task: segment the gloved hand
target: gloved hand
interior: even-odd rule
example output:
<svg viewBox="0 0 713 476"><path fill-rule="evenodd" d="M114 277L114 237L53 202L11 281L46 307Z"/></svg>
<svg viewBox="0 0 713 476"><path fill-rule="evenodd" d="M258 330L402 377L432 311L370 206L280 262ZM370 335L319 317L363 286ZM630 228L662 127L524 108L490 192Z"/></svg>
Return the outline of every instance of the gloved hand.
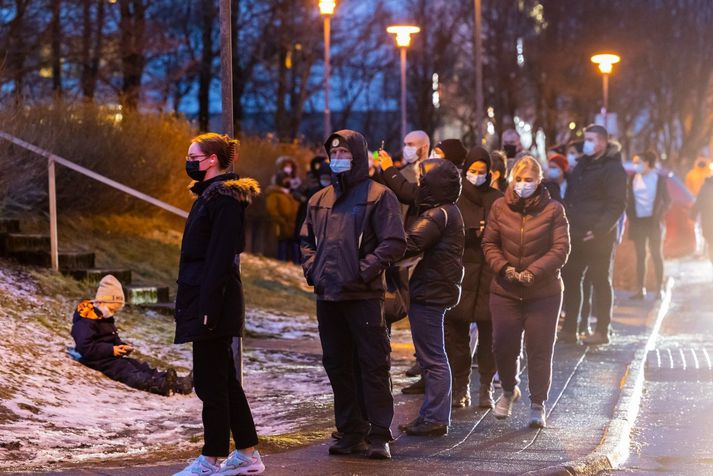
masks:
<svg viewBox="0 0 713 476"><path fill-rule="evenodd" d="M528 287L532 286L534 283L534 275L528 270L526 270L520 273L519 274L519 278L518 280L523 286Z"/></svg>
<svg viewBox="0 0 713 476"><path fill-rule="evenodd" d="M513 266L506 266L504 274L506 279L510 282L520 281L519 280L519 275L520 275Z"/></svg>

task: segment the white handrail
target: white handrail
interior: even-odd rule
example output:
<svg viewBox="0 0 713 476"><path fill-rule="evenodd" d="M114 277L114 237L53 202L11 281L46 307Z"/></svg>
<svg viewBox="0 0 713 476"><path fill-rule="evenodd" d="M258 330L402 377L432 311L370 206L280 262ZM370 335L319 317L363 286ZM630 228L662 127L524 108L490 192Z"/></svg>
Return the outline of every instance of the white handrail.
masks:
<svg viewBox="0 0 713 476"><path fill-rule="evenodd" d="M57 219L56 200L55 171L54 163L57 163L109 186L184 218L188 218L188 212L157 199L137 190L103 176L93 171L68 160L5 132L0 131L0 137L14 144L48 159L49 200L50 216L50 233L52 269L59 270L58 257Z"/></svg>

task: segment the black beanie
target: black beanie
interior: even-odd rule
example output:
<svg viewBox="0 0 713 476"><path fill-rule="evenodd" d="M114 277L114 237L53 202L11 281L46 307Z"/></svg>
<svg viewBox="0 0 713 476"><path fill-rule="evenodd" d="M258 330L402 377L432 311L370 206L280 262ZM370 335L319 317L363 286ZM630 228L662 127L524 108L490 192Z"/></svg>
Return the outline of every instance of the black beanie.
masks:
<svg viewBox="0 0 713 476"><path fill-rule="evenodd" d="M467 154L467 150L459 139L446 139L436 144L434 148L438 148L442 150L445 155L445 159L453 163L458 168L462 167Z"/></svg>
<svg viewBox="0 0 713 476"><path fill-rule="evenodd" d="M465 160L463 168L463 175L465 175L474 162L484 162L486 165L488 175L490 172L491 166L491 162L490 155L486 149L480 146L476 146L471 148Z"/></svg>

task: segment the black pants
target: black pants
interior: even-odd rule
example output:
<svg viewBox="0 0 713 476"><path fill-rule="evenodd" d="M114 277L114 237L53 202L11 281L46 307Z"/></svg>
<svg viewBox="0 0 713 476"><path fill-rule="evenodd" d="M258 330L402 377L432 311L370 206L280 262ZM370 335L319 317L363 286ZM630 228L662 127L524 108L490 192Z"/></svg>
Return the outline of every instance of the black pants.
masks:
<svg viewBox="0 0 713 476"><path fill-rule="evenodd" d="M107 377L125 384L135 389L158 393L159 387L166 375L166 373L153 368L145 363L129 357L115 358L108 362L104 362L99 366L92 365L92 363L88 363L89 366L103 372Z"/></svg>
<svg viewBox="0 0 713 476"><path fill-rule="evenodd" d="M470 322L445 317L445 345L453 380L453 394L457 396L463 394L469 388L472 363L472 357L470 349ZM478 332L478 341L475 353L480 379L480 385L491 384L496 371L495 359L492 347L492 323L488 321L476 321Z"/></svg>
<svg viewBox="0 0 713 476"><path fill-rule="evenodd" d="M565 288L564 301L565 319L562 329L565 333L577 333L582 307L582 284L585 272L589 275L592 284L593 296L592 306L597 315L597 326L596 331L604 333L608 332L612 314L613 293L612 284L612 262L615 240L613 235L586 241L577 240L572 242L572 250L567 263L563 271L563 279Z"/></svg>
<svg viewBox="0 0 713 476"><path fill-rule="evenodd" d="M317 300L317 310L320 338L323 351L323 364L333 389L335 420L338 431L348 434L369 436L370 440L392 440L390 428L394 413L390 374L390 344L383 315L383 302L379 300L330 302Z"/></svg>
<svg viewBox="0 0 713 476"><path fill-rule="evenodd" d="M651 255L654 266L656 281L656 291L660 291L663 284L664 261L663 254L663 241L665 233L665 229L661 223L650 216L649 218L642 218L632 219L629 226L629 235L633 242L635 247L637 262L637 288L641 289L645 287L645 282L647 266L647 245Z"/></svg>
<svg viewBox="0 0 713 476"><path fill-rule="evenodd" d="M232 337L194 341L193 346L194 385L196 393L203 403L202 417L204 428L204 443L202 454L206 456L223 457L229 454L231 432L237 449L244 449L257 445L258 439L250 408L242 387L236 376L231 345Z"/></svg>

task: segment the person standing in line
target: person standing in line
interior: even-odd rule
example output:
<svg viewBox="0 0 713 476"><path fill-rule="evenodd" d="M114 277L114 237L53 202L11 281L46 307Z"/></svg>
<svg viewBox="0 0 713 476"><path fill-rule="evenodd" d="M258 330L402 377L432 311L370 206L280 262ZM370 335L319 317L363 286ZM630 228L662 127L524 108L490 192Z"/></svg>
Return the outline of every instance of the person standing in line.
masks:
<svg viewBox="0 0 713 476"><path fill-rule="evenodd" d="M713 177L706 180L701 188L693 208L692 213L694 219L701 218L701 226L703 235L708 244L709 259L713 264Z"/></svg>
<svg viewBox="0 0 713 476"><path fill-rule="evenodd" d="M474 147L468 154L463 169L462 193L457 203L464 220L465 232L465 247L463 257L465 271L460 304L446 313L445 322L445 338L447 355L451 366L453 386L453 408L469 407L471 403L470 386L470 377L473 358L473 352L470 346L470 324L475 323L477 327L477 341L475 352L480 382L478 397L478 406L482 408L492 408L494 404L493 395L493 378L496 372L495 360L492 349L492 322L489 304L490 290L493 274L486 262L481 246L481 242L491 207L496 200L503 196L501 192L491 186L490 155L483 147Z"/></svg>
<svg viewBox="0 0 713 476"><path fill-rule="evenodd" d="M629 179L628 184L629 189L628 198L627 213L629 224L629 238L633 241L636 253L637 267L636 277L637 291L631 298L637 300L646 298L645 278L646 274L647 246L654 264L656 280L655 294L659 300L663 295L664 270L663 244L666 230L665 217L671 203L671 199L668 191L667 178L657 170L658 156L654 151L648 151L634 156L632 160L635 170L635 175Z"/></svg>
<svg viewBox="0 0 713 476"><path fill-rule="evenodd" d="M189 189L196 197L186 222L181 248L175 311L176 332L174 344L193 342L193 366L195 391L203 404L204 445L200 456L174 476L211 475L261 474L265 468L257 449L258 439L251 411L241 383L237 378L232 347L232 338L243 334L245 316L243 290L240 274L240 254L245 248L245 209L260 192L258 183L253 179L241 178L229 171L238 155L239 142L222 135L207 132L192 139L185 164L187 174L195 181ZM231 432L235 443L235 450L229 454Z"/></svg>
<svg viewBox="0 0 713 476"><path fill-rule="evenodd" d="M351 454L367 450L368 457L374 459L391 459L389 442L393 439L390 428L394 413L390 374L390 343L383 311L384 289L384 271L403 256L406 246L405 235L397 198L389 189L369 178L367 143L362 134L350 130L342 130L331 135L325 143L332 173L332 184L316 193L310 200L301 233L302 265L307 284L314 286L317 302L317 315L324 366L334 392L334 409L336 426L341 438L329 448L329 455Z"/></svg>
<svg viewBox="0 0 713 476"><path fill-rule="evenodd" d="M552 379L552 359L558 321L562 303L563 285L559 272L566 262L570 249L568 224L563 205L551 199L545 187L541 185L543 176L541 167L534 157L526 156L516 163L512 172L512 181L504 197L497 200L492 206L482 242L483 249L487 262L496 275L491 284L490 303L493 326L493 348L504 393L495 405L494 414L496 418L503 419L511 416L513 404L521 395L518 387L519 359L522 349L523 333L527 357L530 397L530 427L546 427L546 412L545 407Z"/></svg>
<svg viewBox="0 0 713 476"><path fill-rule="evenodd" d="M563 274L566 292L564 304L565 318L559 338L566 343L578 343L577 330L582 307L582 283L585 272L590 274L593 287L594 306L597 316L596 331L583 339L583 343L590 345L608 344L613 300L612 277L612 259L617 239L617 226L626 208L627 176L622 163L619 145L609 141L607 129L599 125L590 125L585 130L584 156L580 158L569 180L565 204L571 227L572 252Z"/></svg>

